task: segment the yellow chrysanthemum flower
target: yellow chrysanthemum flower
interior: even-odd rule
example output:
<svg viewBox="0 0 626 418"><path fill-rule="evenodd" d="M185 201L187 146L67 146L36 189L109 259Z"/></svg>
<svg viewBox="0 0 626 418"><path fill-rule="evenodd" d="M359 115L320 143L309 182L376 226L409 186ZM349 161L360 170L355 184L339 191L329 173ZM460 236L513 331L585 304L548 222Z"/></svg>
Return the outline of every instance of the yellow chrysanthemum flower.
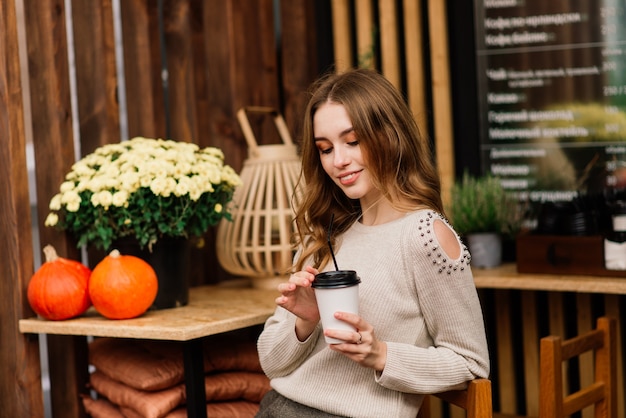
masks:
<svg viewBox="0 0 626 418"><path fill-rule="evenodd" d="M224 164L224 154L220 149L212 147L200 149L197 144L168 140L137 137L130 140L102 146L75 163L49 204L50 211L45 224L79 234L79 245L93 243L105 250L114 239L123 236L134 236L143 244L153 244L163 235L184 236L199 236L205 232L207 222L198 219L209 219L209 225L215 225L221 218L229 216L226 205L232 198L235 186L241 184L241 179L231 167Z"/></svg>

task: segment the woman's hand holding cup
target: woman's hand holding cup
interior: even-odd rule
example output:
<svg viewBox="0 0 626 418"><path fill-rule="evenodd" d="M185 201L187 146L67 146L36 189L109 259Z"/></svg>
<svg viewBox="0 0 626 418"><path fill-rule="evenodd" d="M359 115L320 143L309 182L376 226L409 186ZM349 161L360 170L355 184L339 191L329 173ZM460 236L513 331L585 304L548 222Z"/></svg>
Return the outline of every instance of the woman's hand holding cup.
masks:
<svg viewBox="0 0 626 418"><path fill-rule="evenodd" d="M311 286L316 274L320 273L316 269L307 265L304 270L295 273L290 276L289 281L278 285L278 291L282 294L276 300L276 304L291 312L298 317L296 324L296 333L301 342L310 335L320 321L320 316L314 291Z"/></svg>

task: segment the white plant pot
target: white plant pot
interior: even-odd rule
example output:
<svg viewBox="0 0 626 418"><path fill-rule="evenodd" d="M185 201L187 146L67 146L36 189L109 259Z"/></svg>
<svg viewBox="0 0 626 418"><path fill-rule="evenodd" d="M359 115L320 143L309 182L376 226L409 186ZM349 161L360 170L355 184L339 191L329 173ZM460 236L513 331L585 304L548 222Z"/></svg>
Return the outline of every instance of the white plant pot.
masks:
<svg viewBox="0 0 626 418"><path fill-rule="evenodd" d="M492 268L498 266L502 263L502 239L500 234L496 233L473 233L466 236L468 246L471 256L471 266L479 268Z"/></svg>

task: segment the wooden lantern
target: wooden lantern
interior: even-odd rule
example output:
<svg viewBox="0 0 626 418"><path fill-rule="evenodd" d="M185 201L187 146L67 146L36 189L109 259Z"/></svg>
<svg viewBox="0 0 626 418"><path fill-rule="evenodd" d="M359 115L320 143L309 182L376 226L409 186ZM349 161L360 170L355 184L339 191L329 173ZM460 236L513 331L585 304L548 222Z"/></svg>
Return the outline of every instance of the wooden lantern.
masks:
<svg viewBox="0 0 626 418"><path fill-rule="evenodd" d="M222 220L218 227L216 248L218 260L224 269L237 276L249 277L254 287L267 288L275 288L276 283L288 280L285 273L291 266L293 257L292 234L294 230L293 217L293 205L297 205L298 196L295 192L301 164L296 147L293 143L283 117L273 109L262 107L246 107L239 110L237 116L249 148L248 158L244 162L240 176L243 183L234 193L232 205L232 221ZM283 144L258 145L248 119L247 112L259 112L271 114Z"/></svg>

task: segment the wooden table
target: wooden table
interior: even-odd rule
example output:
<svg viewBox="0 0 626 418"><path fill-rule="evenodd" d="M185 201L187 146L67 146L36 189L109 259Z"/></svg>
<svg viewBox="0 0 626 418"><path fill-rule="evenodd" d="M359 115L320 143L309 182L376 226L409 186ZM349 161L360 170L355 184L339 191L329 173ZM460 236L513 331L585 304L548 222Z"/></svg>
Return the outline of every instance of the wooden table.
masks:
<svg viewBox="0 0 626 418"><path fill-rule="evenodd" d="M495 268L485 269L473 269L474 280L477 288L506 289L571 292L586 293L617 294L626 295L626 277L609 277L578 275L532 274L518 273L516 264L510 263Z"/></svg>
<svg viewBox="0 0 626 418"><path fill-rule="evenodd" d="M210 286L202 286L190 289L189 304L178 308L150 311L140 317L126 320L110 320L101 316L92 308L85 315L78 318L62 321L50 321L37 318L19 320L19 332L26 333L123 338L177 341L184 342L184 362L188 412L188 416L206 418L206 399L204 387L204 377L202 349L202 338L208 336L262 324L274 311L277 292L272 290Z"/></svg>

